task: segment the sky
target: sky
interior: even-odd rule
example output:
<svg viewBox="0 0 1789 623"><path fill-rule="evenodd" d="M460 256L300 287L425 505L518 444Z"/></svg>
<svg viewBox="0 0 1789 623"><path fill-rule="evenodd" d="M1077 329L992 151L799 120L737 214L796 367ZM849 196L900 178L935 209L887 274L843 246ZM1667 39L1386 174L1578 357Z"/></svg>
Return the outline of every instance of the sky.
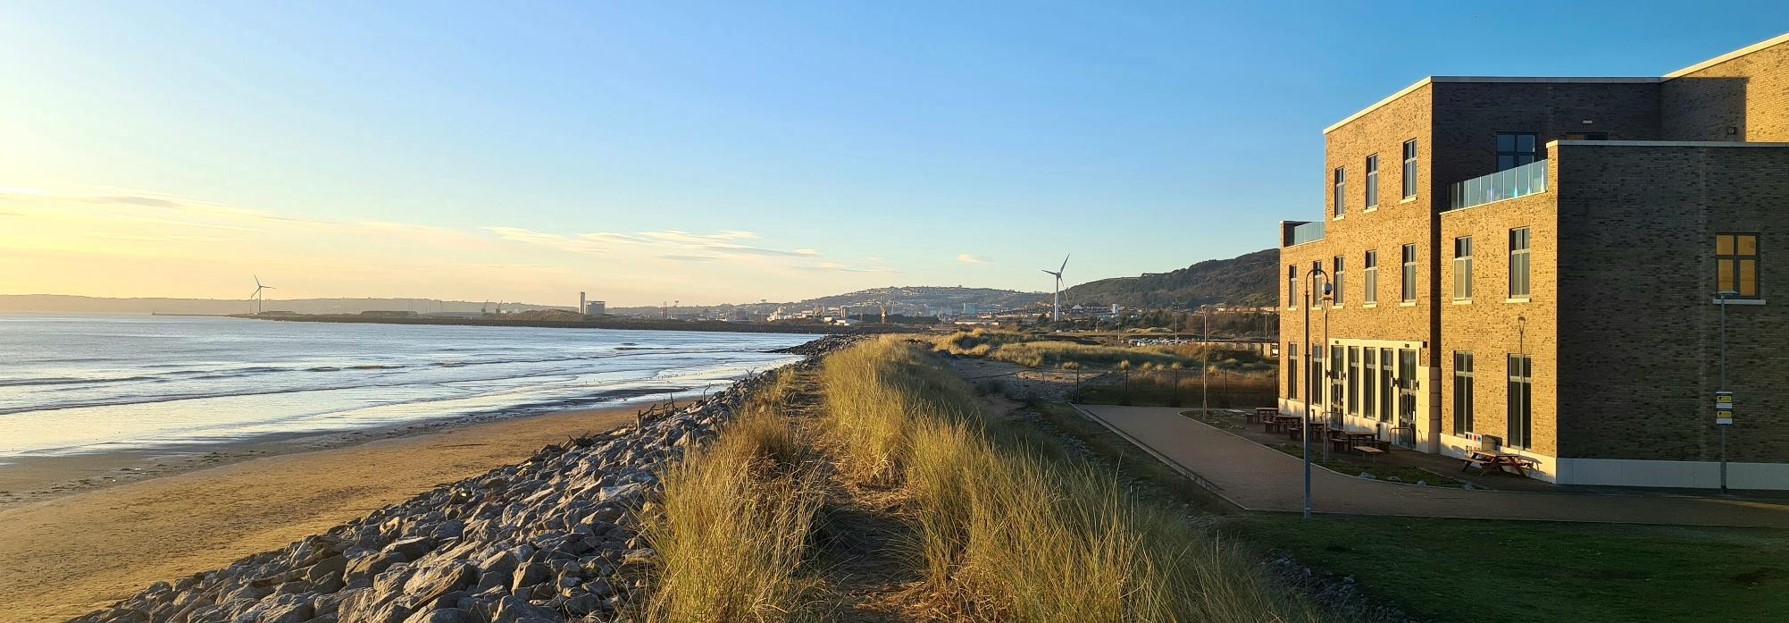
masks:
<svg viewBox="0 0 1789 623"><path fill-rule="evenodd" d="M969 2L249 2L0 0L0 293L246 298L256 277L279 288L273 298L393 296L570 304L581 290L614 306L784 301L894 284L1047 290L1065 253L1068 283L1167 270L1276 246L1278 220L1309 218L1323 208L1322 128L1428 75L1657 76L1789 31L1788 2Z"/></svg>

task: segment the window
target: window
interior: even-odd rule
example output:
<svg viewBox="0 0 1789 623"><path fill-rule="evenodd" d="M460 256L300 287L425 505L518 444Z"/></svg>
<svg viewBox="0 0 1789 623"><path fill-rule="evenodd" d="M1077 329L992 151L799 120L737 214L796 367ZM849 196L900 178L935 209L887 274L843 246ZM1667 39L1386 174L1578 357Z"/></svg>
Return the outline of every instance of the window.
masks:
<svg viewBox="0 0 1789 623"><path fill-rule="evenodd" d="M1497 170L1501 171L1532 163L1537 159L1538 138L1536 133L1498 133L1497 138Z"/></svg>
<svg viewBox="0 0 1789 623"><path fill-rule="evenodd" d="M1287 288L1287 307L1296 308L1299 302L1298 297L1298 273L1296 265L1288 267Z"/></svg>
<svg viewBox="0 0 1789 623"><path fill-rule="evenodd" d="M1348 412L1352 414L1360 414L1360 397L1362 392L1361 379L1361 347L1349 347L1347 355L1348 374L1347 379L1347 396Z"/></svg>
<svg viewBox="0 0 1789 623"><path fill-rule="evenodd" d="M1716 236L1717 292L1725 291L1734 293L1727 298L1754 299L1761 298L1759 283L1759 261L1758 234L1720 234Z"/></svg>
<svg viewBox="0 0 1789 623"><path fill-rule="evenodd" d="M1342 217L1345 212L1345 168L1339 168L1334 169L1333 178L1333 198L1334 204L1333 208L1335 217Z"/></svg>
<svg viewBox="0 0 1789 623"><path fill-rule="evenodd" d="M1455 351L1454 356L1453 430L1456 435L1475 431L1473 411L1474 399L1473 353Z"/></svg>
<svg viewBox="0 0 1789 623"><path fill-rule="evenodd" d="M1376 303L1377 278L1376 257L1376 251L1367 251L1364 256L1363 275L1363 304L1372 305Z"/></svg>
<svg viewBox="0 0 1789 623"><path fill-rule="evenodd" d="M1508 359L1509 378L1508 395L1508 433L1505 445L1523 448L1530 448L1532 443L1532 357L1525 355L1517 355L1511 354Z"/></svg>
<svg viewBox="0 0 1789 623"><path fill-rule="evenodd" d="M1401 301L1406 302L1416 302L1416 267L1417 257L1416 244L1407 244L1402 246L1402 268Z"/></svg>
<svg viewBox="0 0 1789 623"><path fill-rule="evenodd" d="M1527 227L1509 230L1509 299L1527 299L1530 295L1530 231Z"/></svg>
<svg viewBox="0 0 1789 623"><path fill-rule="evenodd" d="M1457 301L1469 301L1472 297L1472 237L1461 237L1454 239L1453 279L1453 298Z"/></svg>
<svg viewBox="0 0 1789 623"><path fill-rule="evenodd" d="M1365 164L1366 169L1365 182L1365 209L1370 210L1376 208L1379 202L1378 197L1378 182L1379 178L1378 165L1378 156L1375 154L1367 156Z"/></svg>
<svg viewBox="0 0 1789 623"><path fill-rule="evenodd" d="M1419 357L1416 349L1400 349L1398 353L1399 359L1399 409L1397 414L1400 425L1408 425L1414 417L1415 403L1414 398L1417 387Z"/></svg>
<svg viewBox="0 0 1789 623"><path fill-rule="evenodd" d="M1298 399L1299 380L1298 343L1292 342L1287 345L1286 351L1287 355L1287 398L1292 399Z"/></svg>
<svg viewBox="0 0 1789 623"><path fill-rule="evenodd" d="M1385 392L1380 402L1379 420L1384 421L1390 421L1399 395L1396 391L1396 378L1394 372L1394 357L1392 349L1386 348L1380 350L1380 376L1379 387Z"/></svg>
<svg viewBox="0 0 1789 623"><path fill-rule="evenodd" d="M1417 161L1418 157L1417 148L1417 141L1413 139L1405 142L1403 148L1402 188L1404 199L1413 199L1417 193Z"/></svg>
<svg viewBox="0 0 1789 623"><path fill-rule="evenodd" d="M1330 397L1329 401L1330 409L1337 411L1342 410L1345 379L1346 364L1344 357L1346 349L1340 347L1330 346L1330 353L1331 357L1329 369L1330 379Z"/></svg>
<svg viewBox="0 0 1789 623"><path fill-rule="evenodd" d="M1307 384L1307 392L1310 405L1314 406L1321 405L1323 401L1322 379L1324 378L1323 361L1323 345L1313 345L1309 354L1309 380Z"/></svg>
<svg viewBox="0 0 1789 623"><path fill-rule="evenodd" d="M1377 357L1378 349L1367 347L1362 352L1363 360L1361 370L1362 374L1361 391L1362 409L1361 413L1368 417L1372 417L1376 411L1376 396L1380 390L1377 381Z"/></svg>
<svg viewBox="0 0 1789 623"><path fill-rule="evenodd" d="M1340 306L1345 303L1344 296L1344 258L1340 256L1333 257L1333 287L1331 292L1332 300L1332 306Z"/></svg>

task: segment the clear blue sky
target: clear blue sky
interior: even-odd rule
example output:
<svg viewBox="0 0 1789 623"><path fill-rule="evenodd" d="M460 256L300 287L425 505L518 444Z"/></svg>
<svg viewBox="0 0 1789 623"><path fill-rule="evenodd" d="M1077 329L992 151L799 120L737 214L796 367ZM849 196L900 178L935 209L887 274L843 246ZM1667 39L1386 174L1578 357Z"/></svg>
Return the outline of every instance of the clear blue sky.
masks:
<svg viewBox="0 0 1789 623"><path fill-rule="evenodd" d="M289 295L397 295L562 301L568 288L631 303L792 299L867 286L918 284L1047 289L1046 268L1072 250L1069 282L1158 271L1274 246L1276 220L1313 216L1323 199L1322 128L1426 75L1658 75L1789 31L1789 2L861 3L523 2L13 2L0 4L0 194L0 219L62 218L61 227L106 227L105 242L60 239L41 221L32 237L0 241L0 291L235 296L248 272L275 273ZM73 261L93 279L21 280ZM102 225L67 220L78 211Z"/></svg>

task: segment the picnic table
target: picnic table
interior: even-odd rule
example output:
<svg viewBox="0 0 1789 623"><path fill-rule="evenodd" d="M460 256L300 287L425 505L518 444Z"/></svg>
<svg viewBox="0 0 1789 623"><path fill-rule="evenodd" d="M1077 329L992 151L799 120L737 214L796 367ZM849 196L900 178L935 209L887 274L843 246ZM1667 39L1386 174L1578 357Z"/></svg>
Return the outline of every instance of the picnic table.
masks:
<svg viewBox="0 0 1789 623"><path fill-rule="evenodd" d="M1276 415L1269 419L1264 421L1264 432L1271 433L1278 432L1282 432L1302 419L1302 416L1296 415Z"/></svg>
<svg viewBox="0 0 1789 623"><path fill-rule="evenodd" d="M1287 426L1286 433L1289 439L1297 441L1302 439L1306 425L1315 433L1320 434L1328 427L1326 423L1314 421L1308 423L1304 426L1300 426L1295 422Z"/></svg>
<svg viewBox="0 0 1789 623"><path fill-rule="evenodd" d="M1468 450L1467 455L1463 460L1462 472L1473 467L1477 467L1483 472L1489 472L1494 468L1498 471L1513 471L1518 475L1526 477L1526 469L1533 469L1537 463L1533 460L1516 454L1495 451L1481 450Z"/></svg>
<svg viewBox="0 0 1789 623"><path fill-rule="evenodd" d="M1377 439L1376 433L1368 432L1354 432L1339 430L1331 430L1328 434L1332 450L1346 452L1361 446L1376 447L1382 444L1389 445L1385 442Z"/></svg>
<svg viewBox="0 0 1789 623"><path fill-rule="evenodd" d="M1281 416L1277 407L1257 407L1249 417L1249 423L1266 423L1272 419Z"/></svg>

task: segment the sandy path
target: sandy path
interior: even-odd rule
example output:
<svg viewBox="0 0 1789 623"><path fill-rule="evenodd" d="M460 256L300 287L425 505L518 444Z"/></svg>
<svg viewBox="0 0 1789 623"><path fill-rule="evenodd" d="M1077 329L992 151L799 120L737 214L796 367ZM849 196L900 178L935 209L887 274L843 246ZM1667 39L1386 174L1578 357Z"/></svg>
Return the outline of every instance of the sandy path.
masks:
<svg viewBox="0 0 1789 623"><path fill-rule="evenodd" d="M632 422L634 408L561 413L493 422L340 448L265 458L76 494L0 512L0 621L59 621L103 607L157 581L169 581L226 564L245 555L279 547L432 488L525 459L546 444Z"/></svg>

